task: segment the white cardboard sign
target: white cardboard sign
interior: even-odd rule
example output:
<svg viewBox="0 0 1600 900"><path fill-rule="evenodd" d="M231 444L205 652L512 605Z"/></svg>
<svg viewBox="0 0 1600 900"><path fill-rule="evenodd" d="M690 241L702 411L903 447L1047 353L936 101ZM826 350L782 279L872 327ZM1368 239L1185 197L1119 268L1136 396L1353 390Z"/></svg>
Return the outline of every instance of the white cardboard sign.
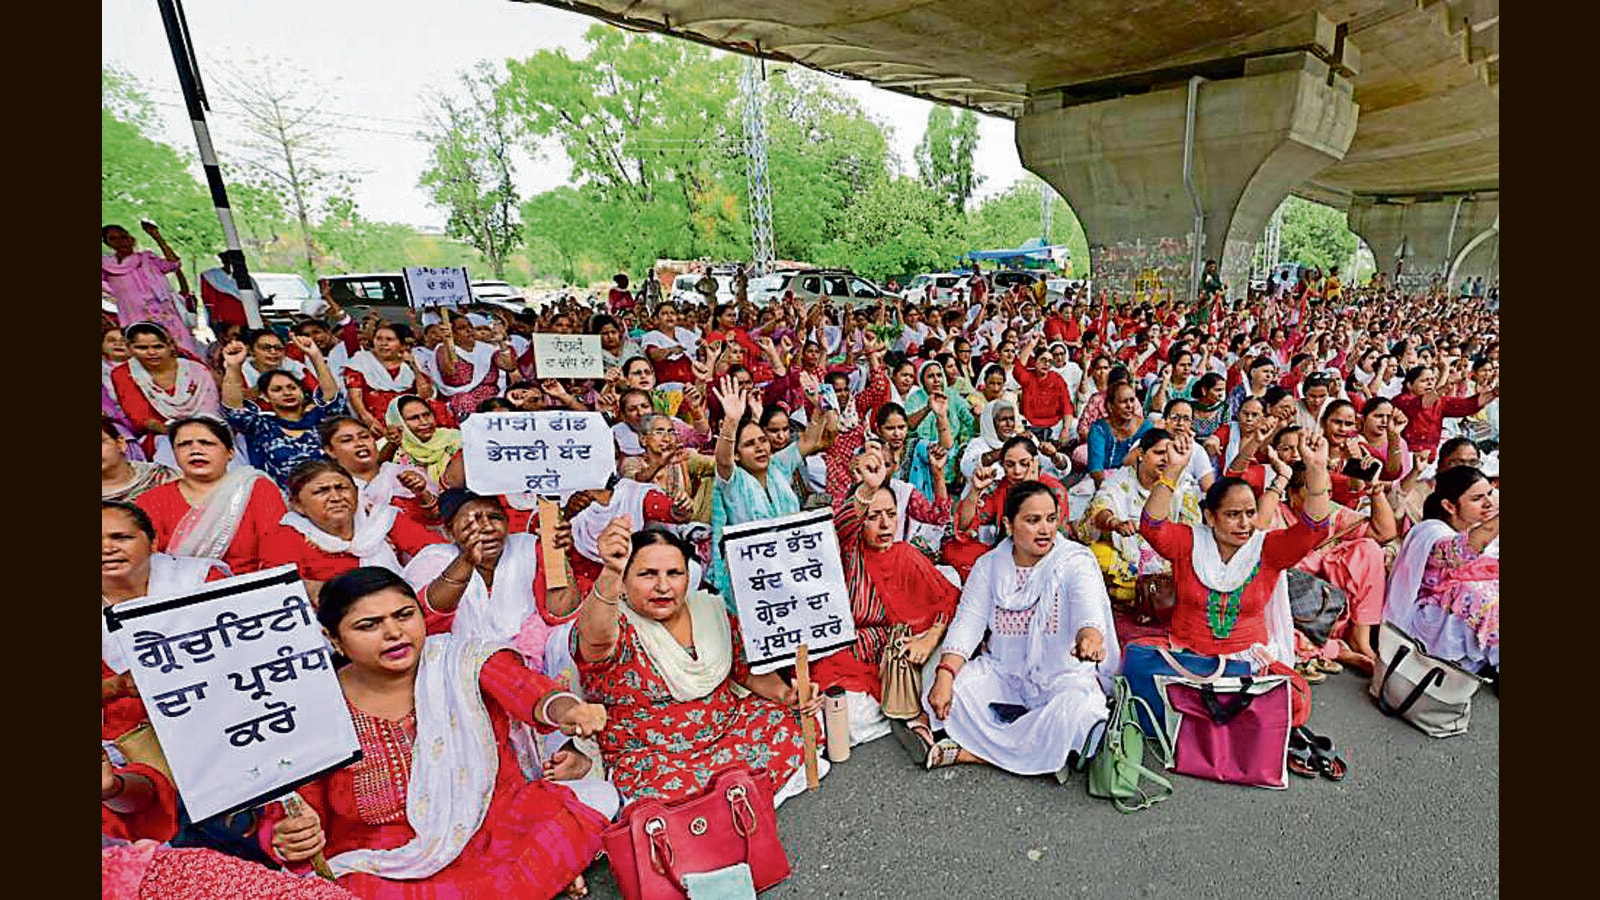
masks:
<svg viewBox="0 0 1600 900"><path fill-rule="evenodd" d="M551 411L476 413L462 423L464 472L469 490L484 496L528 492L544 495L567 494L574 491L604 488L616 470L615 448L612 430L599 412Z"/></svg>
<svg viewBox="0 0 1600 900"><path fill-rule="evenodd" d="M831 509L819 509L774 519L729 526L724 529L723 553L734 595L746 657L752 672L761 674L794 664L797 647L805 644L811 661L853 645L856 635Z"/></svg>
<svg viewBox="0 0 1600 900"><path fill-rule="evenodd" d="M600 337L595 335L533 334L532 339L534 350L536 376L540 379L580 379L603 378L605 374Z"/></svg>
<svg viewBox="0 0 1600 900"><path fill-rule="evenodd" d="M360 759L359 742L331 661L331 653L294 566L284 566L206 584L185 594L127 601L104 610L107 629L125 656L188 813L195 822L265 803L321 774Z"/></svg>
<svg viewBox="0 0 1600 900"><path fill-rule="evenodd" d="M411 307L421 310L443 306L458 307L469 305L472 301L466 267L404 267L404 273Z"/></svg>

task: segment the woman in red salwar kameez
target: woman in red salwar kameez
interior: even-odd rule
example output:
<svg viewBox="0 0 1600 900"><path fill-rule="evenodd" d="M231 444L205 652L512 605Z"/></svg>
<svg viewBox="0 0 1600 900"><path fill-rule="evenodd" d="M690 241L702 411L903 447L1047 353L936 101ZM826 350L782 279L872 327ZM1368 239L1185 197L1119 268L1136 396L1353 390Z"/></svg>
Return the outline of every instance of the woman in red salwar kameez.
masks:
<svg viewBox="0 0 1600 900"><path fill-rule="evenodd" d="M581 605L570 644L586 696L606 705L613 723L598 738L607 769L625 800L654 797L669 801L694 795L724 767L745 765L765 773L779 802L804 790L802 736L796 713L814 716L820 705L820 692L802 704L795 688L775 673L756 675L748 670L738 626L722 599L705 592L689 593L690 546L677 536L653 528L635 532L629 516L614 518L597 539L605 569ZM741 698L733 692L736 683L751 693ZM818 760L823 774L827 760Z"/></svg>
<svg viewBox="0 0 1600 900"><path fill-rule="evenodd" d="M182 478L142 493L135 502L149 515L157 531L156 548L171 555L221 559L235 575L256 572L267 566L262 551L264 539L282 527L279 523L287 508L277 485L261 471L244 466L229 468L233 453L232 434L224 423L201 416L172 423L170 434Z"/></svg>
<svg viewBox="0 0 1600 900"><path fill-rule="evenodd" d="M313 854L323 851L341 886L364 898L554 897L565 889L582 892L581 875L599 851L605 818L582 804L570 790L547 780L526 780L508 744L509 717L541 729L588 737L605 726L605 709L582 702L545 677L526 669L514 652L486 642L425 635L422 609L404 580L383 568L360 568L325 584L318 616L336 651L351 661L338 674L363 752L363 759L298 789L309 810L288 819L274 803L259 832L264 847L293 871L304 870Z"/></svg>
<svg viewBox="0 0 1600 900"><path fill-rule="evenodd" d="M880 663L892 628L901 623L913 632L908 657L918 667L937 650L960 596L960 590L933 566L926 556L904 540L896 540L898 517L896 497L888 487L889 473L874 449L868 447L862 467L863 483L834 500L835 524L841 549L857 638L853 647L819 659L810 670L819 691L837 685L851 692L867 694L881 703Z"/></svg>
<svg viewBox="0 0 1600 900"><path fill-rule="evenodd" d="M321 584L360 566L382 566L400 575L405 563L427 546L446 542L441 535L404 516L397 506L385 505L363 511L354 479L338 463L325 459L312 459L298 465L286 481L292 508L280 519L283 527L263 541L263 554L269 567L294 563L315 605Z"/></svg>
<svg viewBox="0 0 1600 900"><path fill-rule="evenodd" d="M428 404L442 427L454 427L457 423L448 406L436 399L433 381L421 370L400 336L401 325L383 323L373 330L371 350L361 350L350 357L341 371L352 411L358 420L378 434L398 441L398 436L385 421L390 404L401 395L416 395Z"/></svg>

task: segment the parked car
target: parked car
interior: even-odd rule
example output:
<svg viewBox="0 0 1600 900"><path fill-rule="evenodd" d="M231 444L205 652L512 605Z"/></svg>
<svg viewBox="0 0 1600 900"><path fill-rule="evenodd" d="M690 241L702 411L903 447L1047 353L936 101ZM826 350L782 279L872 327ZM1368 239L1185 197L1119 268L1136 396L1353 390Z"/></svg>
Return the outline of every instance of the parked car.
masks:
<svg viewBox="0 0 1600 900"><path fill-rule="evenodd" d="M887 291L846 269L805 269L790 275L783 289L792 292L800 300L810 302L820 298L832 301L846 301L854 305L872 304L893 297Z"/></svg>
<svg viewBox="0 0 1600 900"><path fill-rule="evenodd" d="M751 279L747 287L747 296L751 303L759 307L767 305L782 296L785 287L790 277L800 271L796 269L782 269Z"/></svg>
<svg viewBox="0 0 1600 900"><path fill-rule="evenodd" d="M948 272L923 274L913 278L901 293L901 297L909 302L922 302L928 295L928 286L933 285L933 302L944 303L952 300L956 289L966 287L968 276L961 273Z"/></svg>
<svg viewBox="0 0 1600 900"><path fill-rule="evenodd" d="M1032 270L1002 270L985 273L994 291L1000 294L1011 289L1018 284L1028 287L1047 279L1046 273Z"/></svg>
<svg viewBox="0 0 1600 900"><path fill-rule="evenodd" d="M249 274L255 283L263 320L278 322L285 322L301 316L306 302L320 297L318 290L297 273L253 273Z"/></svg>
<svg viewBox="0 0 1600 900"><path fill-rule="evenodd" d="M469 286L471 294L476 302L501 308L515 314L528 308L521 291L504 281L473 281Z"/></svg>
<svg viewBox="0 0 1600 900"><path fill-rule="evenodd" d="M401 273L372 273L331 276L327 278L333 299L351 315L359 320L369 311L376 310L386 322L402 322L406 320L409 306L405 279Z"/></svg>

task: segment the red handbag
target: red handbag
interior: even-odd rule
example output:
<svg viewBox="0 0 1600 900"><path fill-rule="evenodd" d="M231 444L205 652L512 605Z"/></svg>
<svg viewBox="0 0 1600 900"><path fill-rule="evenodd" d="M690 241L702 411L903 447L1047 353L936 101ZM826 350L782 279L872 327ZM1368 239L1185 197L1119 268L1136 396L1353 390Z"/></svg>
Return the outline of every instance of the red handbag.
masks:
<svg viewBox="0 0 1600 900"><path fill-rule="evenodd" d="M742 862L748 864L756 890L765 890L789 877L791 868L777 831L772 789L768 778L745 765L721 769L698 795L671 802L645 798L628 805L617 822L604 831L601 839L615 880L625 900L685 900L687 892L681 879L686 874L709 872Z"/></svg>

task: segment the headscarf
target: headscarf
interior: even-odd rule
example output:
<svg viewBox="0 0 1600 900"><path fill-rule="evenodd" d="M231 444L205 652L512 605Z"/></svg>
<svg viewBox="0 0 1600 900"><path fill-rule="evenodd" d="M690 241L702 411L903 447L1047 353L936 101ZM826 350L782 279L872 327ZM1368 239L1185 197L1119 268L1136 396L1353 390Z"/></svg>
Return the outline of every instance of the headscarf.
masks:
<svg viewBox="0 0 1600 900"><path fill-rule="evenodd" d="M977 430L977 424L968 405L950 389L947 383L945 390L950 428L954 440L953 449L961 447L974 436ZM928 360L917 368L916 385L906 396L905 408L908 415L927 407L931 398L924 387L924 376L932 366L939 372L941 381L945 380L945 374L942 364L935 360ZM935 443L939 440L937 420L931 412L917 426L916 435ZM952 452L948 458L946 477L952 474L959 459L957 453Z"/></svg>
<svg viewBox="0 0 1600 900"><path fill-rule="evenodd" d="M440 481L452 457L462 446L463 440L461 430L438 427L426 442L420 440L405 422L400 412L401 403L410 400L424 402L413 395L402 395L391 400L385 416L386 423L401 430L400 448L410 459L423 468L434 482Z"/></svg>

